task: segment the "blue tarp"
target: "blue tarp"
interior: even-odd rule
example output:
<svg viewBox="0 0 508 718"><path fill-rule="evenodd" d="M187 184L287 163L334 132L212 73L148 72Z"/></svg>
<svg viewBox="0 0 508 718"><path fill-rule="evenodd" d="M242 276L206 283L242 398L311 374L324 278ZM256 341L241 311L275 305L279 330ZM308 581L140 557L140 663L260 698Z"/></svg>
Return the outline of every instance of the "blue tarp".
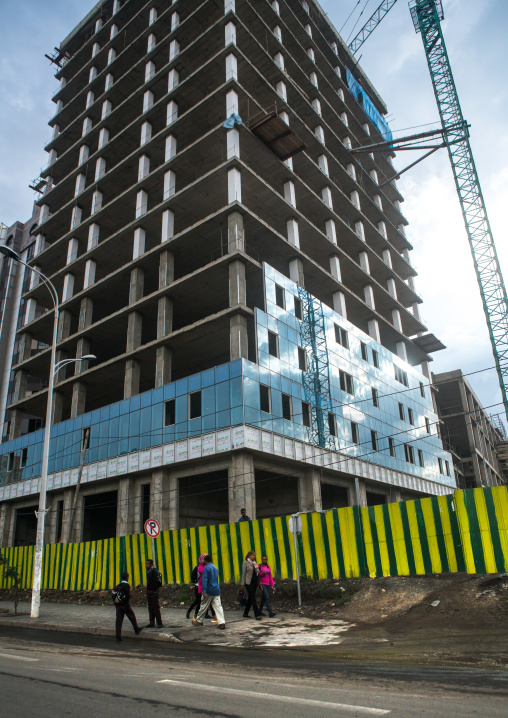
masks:
<svg viewBox="0 0 508 718"><path fill-rule="evenodd" d="M231 129L234 128L235 124L237 125L241 125L242 121L239 115L232 113L227 119L223 126L223 127L227 129Z"/></svg>
<svg viewBox="0 0 508 718"><path fill-rule="evenodd" d="M355 79L350 71L346 67L348 87L358 102L360 95L364 111L367 115L376 126L385 140L392 140L392 133L389 126L372 102L366 93Z"/></svg>

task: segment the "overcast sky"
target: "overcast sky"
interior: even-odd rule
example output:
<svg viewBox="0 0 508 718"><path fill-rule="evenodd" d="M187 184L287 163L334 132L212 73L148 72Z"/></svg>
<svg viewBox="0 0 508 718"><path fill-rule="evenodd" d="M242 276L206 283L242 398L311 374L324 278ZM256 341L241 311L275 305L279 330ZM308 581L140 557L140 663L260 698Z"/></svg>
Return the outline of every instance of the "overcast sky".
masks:
<svg viewBox="0 0 508 718"><path fill-rule="evenodd" d="M402 177L398 186L406 200L402 210L409 221L408 236L415 248L411 258L418 272L417 289L425 300L420 312L430 329L448 348L436 354L432 367L437 372L460 368L466 373L494 366L484 314L448 157L443 149ZM31 214L34 193L26 187L46 163L47 154L42 150L51 133L46 121L55 113L51 97L59 86L49 63L45 58L94 5L93 0L17 0L0 0L0 26L3 30L0 51L0 220L9 226L16 220L26 220ZM471 125L471 143L502 267L508 272L508 251L505 219L508 183L508 95L506 79L508 73L507 0L443 0L445 16L443 30L464 116ZM404 128L436 122L438 115L420 35L416 35L406 0L399 0L359 52L360 64L388 106L389 123L397 136ZM367 0L319 0L338 31L355 10L341 33L346 41ZM468 378L486 407L501 401L496 371L485 371ZM370 0L356 27L357 32L381 0ZM414 159L418 153L399 153L395 165L400 168ZM502 412L502 405L487 410L491 413Z"/></svg>

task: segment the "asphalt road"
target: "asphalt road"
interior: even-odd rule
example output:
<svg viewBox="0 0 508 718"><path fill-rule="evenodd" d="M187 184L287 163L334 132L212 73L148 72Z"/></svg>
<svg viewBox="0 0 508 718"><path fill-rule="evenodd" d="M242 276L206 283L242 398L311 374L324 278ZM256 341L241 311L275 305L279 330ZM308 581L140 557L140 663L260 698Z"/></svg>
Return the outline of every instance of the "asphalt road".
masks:
<svg viewBox="0 0 508 718"><path fill-rule="evenodd" d="M324 718L328 716L444 716L448 718L473 716L506 717L508 701L508 673L463 669L352 665L334 660L333 651L251 650L190 645L152 643L127 636L120 645L108 638L0 627L0 715L4 718L87 718L112 715L186 718L190 716L264 718Z"/></svg>

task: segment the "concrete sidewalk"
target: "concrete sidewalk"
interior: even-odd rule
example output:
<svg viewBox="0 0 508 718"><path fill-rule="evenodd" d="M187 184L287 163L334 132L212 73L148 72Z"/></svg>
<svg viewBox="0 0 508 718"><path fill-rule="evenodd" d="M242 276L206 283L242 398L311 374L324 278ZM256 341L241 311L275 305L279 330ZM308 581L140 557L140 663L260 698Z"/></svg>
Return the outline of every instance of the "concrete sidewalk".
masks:
<svg viewBox="0 0 508 718"><path fill-rule="evenodd" d="M233 647L285 647L337 645L342 642L343 634L354 625L337 619L315 619L290 613L286 614L280 613L272 618L264 617L261 621L243 618L241 609L225 611L226 631L221 631L207 619L202 627L194 627L191 620L185 619L185 609L166 608L162 607L163 629L144 629L138 638L134 634L130 622L125 618L122 633L123 639L191 643ZM36 628L42 630L89 634L115 637L115 610L113 604L104 606L70 604L42 603L39 619L30 619L30 603L19 603L18 616L14 615L14 602L0 601L0 626ZM139 625L144 626L148 622L147 609L134 606Z"/></svg>

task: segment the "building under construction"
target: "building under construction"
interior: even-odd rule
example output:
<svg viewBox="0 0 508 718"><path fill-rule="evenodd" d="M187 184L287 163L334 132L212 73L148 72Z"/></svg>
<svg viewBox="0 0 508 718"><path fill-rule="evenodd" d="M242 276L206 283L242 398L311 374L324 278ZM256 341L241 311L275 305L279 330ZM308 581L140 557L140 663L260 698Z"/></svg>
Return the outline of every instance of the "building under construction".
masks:
<svg viewBox="0 0 508 718"><path fill-rule="evenodd" d="M56 376L48 487L47 541L87 540L139 532L148 516L158 519L164 529L238 520L242 506L251 518L448 493L455 487L453 464L439 437L430 386L429 350L440 346L420 319L408 238L390 150L357 156L351 149L391 138L385 105L316 1L290 0L130 0L99 2L52 55L58 81L47 166L41 175L38 223L22 256L51 279L61 300L56 360L95 354L98 360L66 365ZM34 542L37 497L53 325L52 306L47 288L22 266L15 352L6 369L14 387L2 407L5 416L0 485L0 545ZM73 536L69 534L70 507L79 471L83 433L90 429Z"/></svg>

